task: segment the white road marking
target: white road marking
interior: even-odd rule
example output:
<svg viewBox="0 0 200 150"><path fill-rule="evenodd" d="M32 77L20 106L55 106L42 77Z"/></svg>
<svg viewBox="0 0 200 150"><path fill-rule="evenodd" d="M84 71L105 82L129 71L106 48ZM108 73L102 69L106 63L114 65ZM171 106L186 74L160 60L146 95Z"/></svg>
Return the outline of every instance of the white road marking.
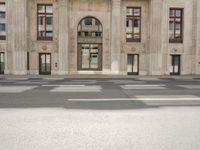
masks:
<svg viewBox="0 0 200 150"><path fill-rule="evenodd" d="M143 83L147 83L145 81L141 81L129 80L108 80L109 82L113 82L117 84L132 84Z"/></svg>
<svg viewBox="0 0 200 150"><path fill-rule="evenodd" d="M167 86L163 84L156 84L152 85L154 84L150 85L152 84L141 85L137 84L139 85L137 85L127 84L123 86L134 87L144 87L142 86L147 87L158 87Z"/></svg>
<svg viewBox="0 0 200 150"><path fill-rule="evenodd" d="M40 82L26 81L20 81L15 83L16 84L47 84L49 82Z"/></svg>
<svg viewBox="0 0 200 150"><path fill-rule="evenodd" d="M85 85L62 85L57 84L53 85L41 85L44 87L85 87Z"/></svg>
<svg viewBox="0 0 200 150"><path fill-rule="evenodd" d="M150 78L146 77L148 78L143 77L139 77L138 80L142 80L146 81L144 80L149 81L158 81L162 79L156 78Z"/></svg>
<svg viewBox="0 0 200 150"><path fill-rule="evenodd" d="M120 87L124 89L130 90L133 89L137 89L135 90L139 89L137 90L146 89L167 89L167 88L163 86L167 86L163 84L152 85L154 84L150 85L152 84L142 85L137 84L139 85L132 85L128 84L130 85L121 85Z"/></svg>
<svg viewBox="0 0 200 150"><path fill-rule="evenodd" d="M192 95L150 95L152 96L138 95L140 96L136 96L133 98L111 98L95 99L68 99L68 101L200 101L200 97L199 97Z"/></svg>
<svg viewBox="0 0 200 150"><path fill-rule="evenodd" d="M64 82L64 84L95 84L97 82L93 81L79 81L81 82L75 81L70 81L68 82Z"/></svg>
<svg viewBox="0 0 200 150"><path fill-rule="evenodd" d="M177 85L177 86L189 89L200 89L200 85Z"/></svg>
<svg viewBox="0 0 200 150"><path fill-rule="evenodd" d="M78 86L72 85L74 86L63 86L57 87L49 91L54 92L101 92L102 90L101 86Z"/></svg>
<svg viewBox="0 0 200 150"><path fill-rule="evenodd" d="M29 90L36 88L38 86L0 86L0 93L19 93Z"/></svg>
<svg viewBox="0 0 200 150"><path fill-rule="evenodd" d="M78 82L83 82L81 81L86 82L96 82L98 80L73 80L71 81Z"/></svg>

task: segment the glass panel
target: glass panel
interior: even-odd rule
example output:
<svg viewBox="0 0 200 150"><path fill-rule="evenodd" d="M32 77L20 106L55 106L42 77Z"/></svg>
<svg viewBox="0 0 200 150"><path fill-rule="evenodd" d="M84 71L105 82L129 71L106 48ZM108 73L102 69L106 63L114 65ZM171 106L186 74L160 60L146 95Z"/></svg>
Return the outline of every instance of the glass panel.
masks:
<svg viewBox="0 0 200 150"><path fill-rule="evenodd" d="M81 66L83 69L87 69L91 66L89 66L90 60L89 61L90 57L89 54L90 56L89 49L89 44L83 44L82 47L82 59Z"/></svg>
<svg viewBox="0 0 200 150"><path fill-rule="evenodd" d="M174 19L170 19L169 22L169 28L170 32L173 32L174 30Z"/></svg>
<svg viewBox="0 0 200 150"><path fill-rule="evenodd" d="M127 19L127 24L126 33L133 33L133 20L131 19Z"/></svg>
<svg viewBox="0 0 200 150"><path fill-rule="evenodd" d="M133 35L131 34L126 34L126 37L131 39L132 37L133 39Z"/></svg>
<svg viewBox="0 0 200 150"><path fill-rule="evenodd" d="M134 34L139 34L140 32L140 20L138 19L134 19Z"/></svg>
<svg viewBox="0 0 200 150"><path fill-rule="evenodd" d="M5 24L0 23L0 32L3 31L5 31Z"/></svg>
<svg viewBox="0 0 200 150"><path fill-rule="evenodd" d="M6 10L5 3L1 3L3 4L0 4L0 10L1 12L5 12Z"/></svg>
<svg viewBox="0 0 200 150"><path fill-rule="evenodd" d="M51 70L51 57L48 53L46 56L46 72L50 72Z"/></svg>
<svg viewBox="0 0 200 150"><path fill-rule="evenodd" d="M172 56L172 62L170 70L172 73L179 73L180 57L181 56Z"/></svg>
<svg viewBox="0 0 200 150"><path fill-rule="evenodd" d="M0 73L4 73L5 66L3 62L0 62Z"/></svg>
<svg viewBox="0 0 200 150"><path fill-rule="evenodd" d="M90 56L90 67L96 69L98 68L98 53L91 53Z"/></svg>
<svg viewBox="0 0 200 150"><path fill-rule="evenodd" d="M47 15L46 18L46 24L48 25L52 25L52 21L53 19L52 15Z"/></svg>
<svg viewBox="0 0 200 150"><path fill-rule="evenodd" d="M98 67L98 44L91 44L90 47L90 68L97 69Z"/></svg>
<svg viewBox="0 0 200 150"><path fill-rule="evenodd" d="M170 17L174 17L174 12L176 12L172 9L170 9L169 15Z"/></svg>
<svg viewBox="0 0 200 150"><path fill-rule="evenodd" d="M47 15L46 18L46 37L53 37L53 26L52 23L53 25L52 20L52 16L51 15Z"/></svg>
<svg viewBox="0 0 200 150"><path fill-rule="evenodd" d="M174 19L172 18L170 18L169 23L169 39L174 39Z"/></svg>
<svg viewBox="0 0 200 150"><path fill-rule="evenodd" d="M40 70L41 68L41 72L45 72L45 68L46 64L45 59L45 54L42 54L40 57L41 66Z"/></svg>
<svg viewBox="0 0 200 150"><path fill-rule="evenodd" d="M4 62L4 53L0 53L0 62Z"/></svg>
<svg viewBox="0 0 200 150"><path fill-rule="evenodd" d="M128 15L132 16L133 14L133 8L127 8L127 15Z"/></svg>
<svg viewBox="0 0 200 150"><path fill-rule="evenodd" d="M53 13L53 6L48 6L47 4L46 9L46 13Z"/></svg>
<svg viewBox="0 0 200 150"><path fill-rule="evenodd" d="M127 62L127 72L132 72L133 70L132 71L133 66L132 68L133 59L133 55L128 55Z"/></svg>
<svg viewBox="0 0 200 150"><path fill-rule="evenodd" d="M138 55L133 55L133 72L137 73L138 71Z"/></svg>
<svg viewBox="0 0 200 150"><path fill-rule="evenodd" d="M1 18L0 22L5 21L4 18L5 20L5 12L0 12L0 20Z"/></svg>
<svg viewBox="0 0 200 150"><path fill-rule="evenodd" d="M39 36L41 37L45 37L45 16L43 15L39 15L38 18L38 22L39 20L38 24L38 28Z"/></svg>
<svg viewBox="0 0 200 150"><path fill-rule="evenodd" d="M87 18L86 17L84 21L85 25L92 25L92 18L88 18L90 17Z"/></svg>
<svg viewBox="0 0 200 150"><path fill-rule="evenodd" d="M179 10L176 10L176 17L181 17L181 12L183 11Z"/></svg>
<svg viewBox="0 0 200 150"><path fill-rule="evenodd" d="M38 12L41 13L45 13L45 6L43 5L38 5Z"/></svg>
<svg viewBox="0 0 200 150"><path fill-rule="evenodd" d="M142 9L138 8L134 8L134 16L140 16L140 10Z"/></svg>

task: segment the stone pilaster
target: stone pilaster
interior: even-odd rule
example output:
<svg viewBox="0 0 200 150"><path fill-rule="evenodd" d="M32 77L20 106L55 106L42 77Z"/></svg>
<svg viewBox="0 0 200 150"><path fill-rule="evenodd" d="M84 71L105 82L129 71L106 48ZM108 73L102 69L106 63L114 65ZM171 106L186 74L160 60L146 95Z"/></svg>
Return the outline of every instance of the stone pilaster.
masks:
<svg viewBox="0 0 200 150"><path fill-rule="evenodd" d="M195 3L194 6L196 8L196 12L194 13L196 13L195 17L196 15L195 19L196 19L195 23L196 21L196 25L195 29L196 28L194 32L196 40L195 41L195 50L196 50L194 55L196 56L196 61L195 70L195 74L200 74L200 1L198 0L194 0Z"/></svg>
<svg viewBox="0 0 200 150"><path fill-rule="evenodd" d="M150 45L149 50L150 48L149 66L149 74L154 75L160 75L162 72L162 35L162 14L163 4L163 0L150 0L150 37Z"/></svg>
<svg viewBox="0 0 200 150"><path fill-rule="evenodd" d="M120 72L120 57L121 41L121 36L120 32L121 26L121 20L120 22L121 16L120 18L121 12L121 0L112 0L112 4L111 19L111 73L114 74L119 74Z"/></svg>
<svg viewBox="0 0 200 150"><path fill-rule="evenodd" d="M59 0L59 19L59 40L58 38L59 43L58 48L59 46L58 57L58 61L59 59L58 66L59 70L58 74L63 75L68 73L68 69L69 59L68 54L69 48L68 43L69 39L68 38L69 32L68 27L69 29L68 22L68 0Z"/></svg>
<svg viewBox="0 0 200 150"><path fill-rule="evenodd" d="M8 2L7 0L8 10L8 17L7 15L8 21L8 37L7 35L8 43L8 51L11 57L7 59L12 59L11 63L9 66L10 73L15 74L26 74L27 70L26 68L27 56L27 0L9 0Z"/></svg>

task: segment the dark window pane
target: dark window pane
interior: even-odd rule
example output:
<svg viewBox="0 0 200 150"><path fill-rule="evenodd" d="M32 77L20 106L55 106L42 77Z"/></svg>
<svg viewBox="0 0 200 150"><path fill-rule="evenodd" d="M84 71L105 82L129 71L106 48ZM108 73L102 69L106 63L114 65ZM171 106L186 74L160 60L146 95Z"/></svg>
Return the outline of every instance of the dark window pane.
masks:
<svg viewBox="0 0 200 150"><path fill-rule="evenodd" d="M5 24L1 24L0 22L0 31L5 31Z"/></svg>
<svg viewBox="0 0 200 150"><path fill-rule="evenodd" d="M92 25L92 18L86 18L84 22L85 22L85 25Z"/></svg>
<svg viewBox="0 0 200 150"><path fill-rule="evenodd" d="M0 12L0 19L5 19L5 12Z"/></svg>
<svg viewBox="0 0 200 150"><path fill-rule="evenodd" d="M52 16L47 16L46 19L46 24L48 25L52 25Z"/></svg>

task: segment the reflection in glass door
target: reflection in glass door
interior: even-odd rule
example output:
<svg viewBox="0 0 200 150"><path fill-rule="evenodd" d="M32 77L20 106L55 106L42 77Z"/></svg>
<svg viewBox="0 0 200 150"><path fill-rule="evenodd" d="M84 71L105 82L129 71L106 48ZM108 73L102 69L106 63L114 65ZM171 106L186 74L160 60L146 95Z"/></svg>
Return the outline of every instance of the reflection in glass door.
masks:
<svg viewBox="0 0 200 150"><path fill-rule="evenodd" d="M79 48L80 54L80 55L79 59L81 60L79 65L79 69L82 70L99 70L101 67L101 54L100 56L101 52L100 47L102 47L98 44L80 44L80 50Z"/></svg>
<svg viewBox="0 0 200 150"><path fill-rule="evenodd" d="M5 64L5 59L4 61L5 57L4 59L4 53L2 52L0 52L0 74L4 74Z"/></svg>
<svg viewBox="0 0 200 150"><path fill-rule="evenodd" d="M170 74L173 75L180 75L180 55L171 55L171 70Z"/></svg>
<svg viewBox="0 0 200 150"><path fill-rule="evenodd" d="M138 75L139 73L139 55L137 54L128 54L127 59L127 69L128 75Z"/></svg>
<svg viewBox="0 0 200 150"><path fill-rule="evenodd" d="M40 53L39 56L39 74L43 74L46 75L51 74L51 54L47 53Z"/></svg>

